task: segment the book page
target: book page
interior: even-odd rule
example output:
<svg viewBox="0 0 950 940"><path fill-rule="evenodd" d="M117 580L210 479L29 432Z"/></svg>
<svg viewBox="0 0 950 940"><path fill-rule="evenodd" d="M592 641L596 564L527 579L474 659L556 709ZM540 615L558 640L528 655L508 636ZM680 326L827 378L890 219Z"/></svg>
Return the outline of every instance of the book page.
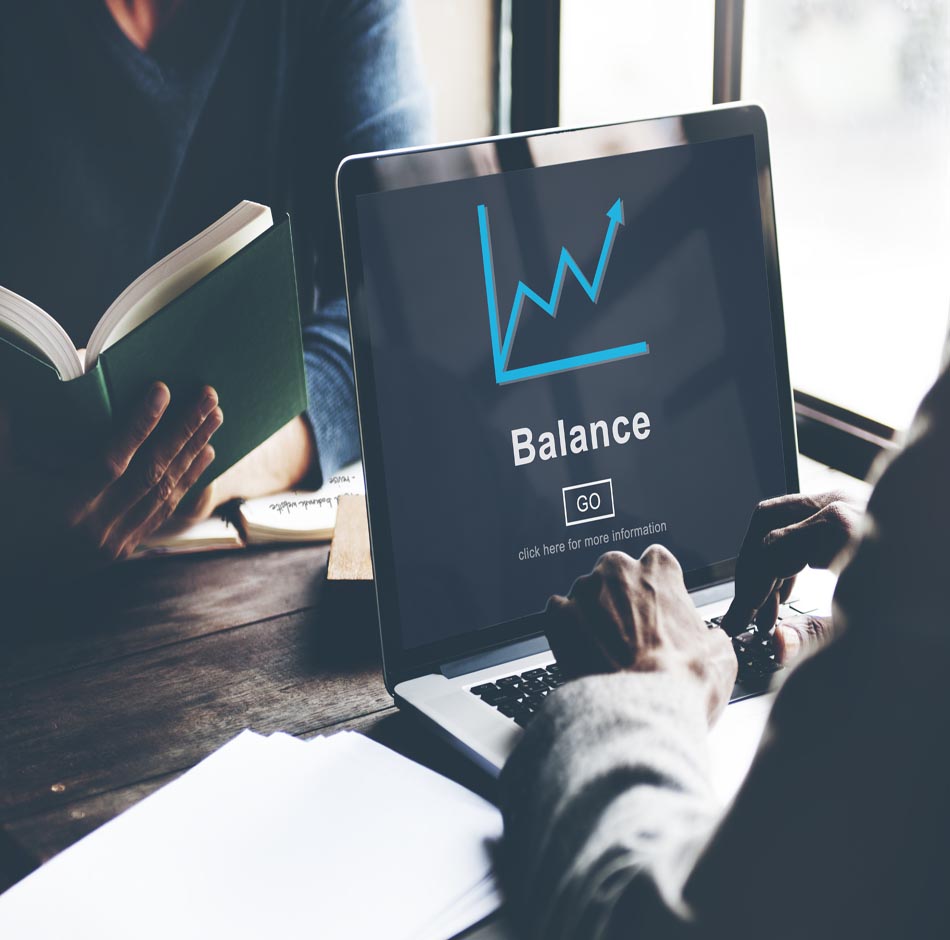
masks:
<svg viewBox="0 0 950 940"><path fill-rule="evenodd" d="M363 494L365 490L361 463L354 463L342 469L329 478L325 485L316 491L293 490L245 501L240 505L239 512L249 544L276 542L319 541L331 539L334 531L339 500L342 495Z"/></svg>
<svg viewBox="0 0 950 940"><path fill-rule="evenodd" d="M219 516L211 517L184 527L178 526L164 527L141 542L133 554L131 558L151 557L157 555L182 554L194 552L219 550L244 547L244 543L238 530L230 521Z"/></svg>
<svg viewBox="0 0 950 940"><path fill-rule="evenodd" d="M36 305L10 290L0 287L0 334L4 335L17 347L54 367L62 380L67 381L82 375L84 370L82 360L67 333L55 319Z"/></svg>
<svg viewBox="0 0 950 940"><path fill-rule="evenodd" d="M126 288L107 310L93 331L87 346L86 359L87 368L94 366L100 354L253 241L273 224L271 211L268 207L245 200L213 224L155 264Z"/></svg>

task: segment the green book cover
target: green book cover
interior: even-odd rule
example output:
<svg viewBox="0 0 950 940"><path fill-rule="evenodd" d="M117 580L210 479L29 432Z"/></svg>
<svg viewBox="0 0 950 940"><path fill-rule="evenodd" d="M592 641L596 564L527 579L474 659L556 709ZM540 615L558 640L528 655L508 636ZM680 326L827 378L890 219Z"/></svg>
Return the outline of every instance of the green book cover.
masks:
<svg viewBox="0 0 950 940"><path fill-rule="evenodd" d="M216 459L196 485L197 489L214 479L305 409L307 401L290 221L284 218L106 350L91 371L74 380L62 382L54 368L0 337L0 383L14 413L22 408L38 428L48 421L65 442L101 439L113 425L141 404L151 382L164 381L171 391L172 409L189 405L205 384L216 388L225 421L213 438Z"/></svg>

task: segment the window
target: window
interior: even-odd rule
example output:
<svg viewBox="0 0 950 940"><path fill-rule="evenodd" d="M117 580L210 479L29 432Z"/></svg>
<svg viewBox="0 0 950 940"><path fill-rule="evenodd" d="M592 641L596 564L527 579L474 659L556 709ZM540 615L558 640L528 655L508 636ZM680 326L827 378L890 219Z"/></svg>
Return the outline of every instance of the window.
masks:
<svg viewBox="0 0 950 940"><path fill-rule="evenodd" d="M713 27L715 7L713 0L570 0L561 0L560 47L560 124L564 126L603 123L707 107L711 101L713 66Z"/></svg>
<svg viewBox="0 0 950 940"><path fill-rule="evenodd" d="M742 97L762 102L769 119L780 256L792 379L797 388L893 427L906 427L919 400L936 375L950 307L950 2L943 0L745 0Z"/></svg>
<svg viewBox="0 0 950 940"><path fill-rule="evenodd" d="M430 93L433 99L433 114L437 141L442 142L475 138L492 134L494 124L494 101L495 21L493 0L413 0L413 10L420 42L421 57L429 78Z"/></svg>

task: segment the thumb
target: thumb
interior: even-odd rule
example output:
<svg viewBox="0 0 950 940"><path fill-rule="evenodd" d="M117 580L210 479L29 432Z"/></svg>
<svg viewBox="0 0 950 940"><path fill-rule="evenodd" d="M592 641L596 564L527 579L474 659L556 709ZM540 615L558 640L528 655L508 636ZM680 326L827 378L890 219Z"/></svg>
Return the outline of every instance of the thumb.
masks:
<svg viewBox="0 0 950 940"><path fill-rule="evenodd" d="M833 618L807 615L784 619L777 623L773 639L774 648L778 661L785 665L805 655L812 653L830 639L833 634Z"/></svg>

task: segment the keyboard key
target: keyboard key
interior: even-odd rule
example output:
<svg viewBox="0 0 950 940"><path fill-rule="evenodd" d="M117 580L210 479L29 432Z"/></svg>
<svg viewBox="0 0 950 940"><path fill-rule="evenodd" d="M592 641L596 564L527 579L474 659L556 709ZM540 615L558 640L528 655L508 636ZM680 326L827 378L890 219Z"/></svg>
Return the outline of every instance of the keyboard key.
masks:
<svg viewBox="0 0 950 940"><path fill-rule="evenodd" d="M517 676L509 676L499 679L496 684L497 686L506 688L511 687L516 687L522 685L524 681L521 677L516 675Z"/></svg>
<svg viewBox="0 0 950 940"><path fill-rule="evenodd" d="M772 632L759 631L754 625L733 638L733 646L738 662L738 681L754 685L761 684L763 679L767 679L775 672L783 668L775 656Z"/></svg>
<svg viewBox="0 0 950 940"><path fill-rule="evenodd" d="M559 665L554 663L547 667L529 670L519 675L505 676L492 683L485 683L471 687L470 691L491 707L496 708L500 714L524 727L551 692L564 683Z"/></svg>

